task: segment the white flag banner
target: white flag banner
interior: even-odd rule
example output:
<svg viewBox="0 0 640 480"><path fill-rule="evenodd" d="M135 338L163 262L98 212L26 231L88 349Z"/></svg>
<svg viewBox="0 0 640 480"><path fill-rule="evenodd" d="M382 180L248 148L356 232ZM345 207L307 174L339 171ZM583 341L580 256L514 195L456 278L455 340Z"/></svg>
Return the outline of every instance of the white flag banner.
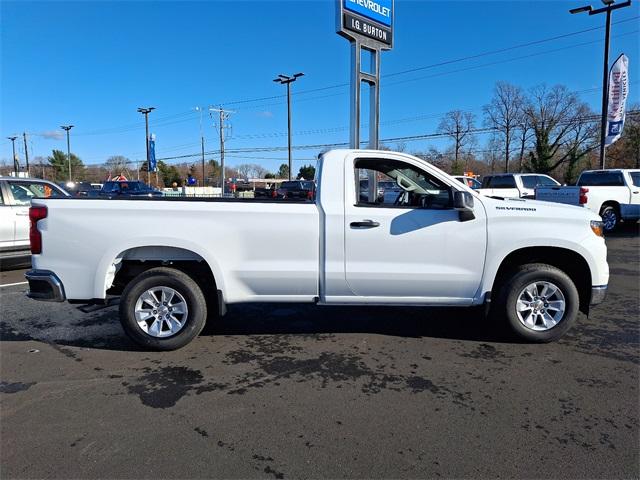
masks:
<svg viewBox="0 0 640 480"><path fill-rule="evenodd" d="M623 54L621 54L610 69L609 78L607 121L605 145L610 145L620 138L624 126L626 102L629 87L628 76L628 58Z"/></svg>

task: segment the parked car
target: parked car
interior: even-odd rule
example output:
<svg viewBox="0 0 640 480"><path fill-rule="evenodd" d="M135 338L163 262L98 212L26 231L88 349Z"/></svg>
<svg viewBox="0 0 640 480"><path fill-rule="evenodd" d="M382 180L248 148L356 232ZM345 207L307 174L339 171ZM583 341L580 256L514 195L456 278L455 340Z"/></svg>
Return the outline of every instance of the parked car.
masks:
<svg viewBox="0 0 640 480"><path fill-rule="evenodd" d="M163 195L162 192L150 187L142 181L108 181L103 184L102 188L98 194L103 197L134 196L159 197Z"/></svg>
<svg viewBox="0 0 640 480"><path fill-rule="evenodd" d="M283 181L276 191L276 198L285 199L313 199L315 192L315 185L313 181L296 180L294 181Z"/></svg>
<svg viewBox="0 0 640 480"><path fill-rule="evenodd" d="M275 182L268 187L256 187L254 190L254 198L277 198L277 188Z"/></svg>
<svg viewBox="0 0 640 480"><path fill-rule="evenodd" d="M98 184L94 184L87 182L69 182L60 186L73 196L84 197L93 197L98 196L101 189L102 189L102 185Z"/></svg>
<svg viewBox="0 0 640 480"><path fill-rule="evenodd" d="M33 200L32 270L26 274L31 299L81 303L104 302L108 295L119 295L119 316L126 334L147 349L169 350L183 347L199 334L207 321L225 313L227 304L247 302L304 302L321 305L392 305L485 306L494 320L500 320L522 339L543 343L561 338L576 320L578 311L604 300L609 277L601 219L588 209L547 202L487 197L480 195L422 159L390 151L333 150L319 158L318 196L312 201L300 197L287 202L273 202L262 199L200 199L131 197L116 201L47 198ZM392 178L403 191L400 202L378 204L375 198L361 200L357 178L360 170Z"/></svg>
<svg viewBox="0 0 640 480"><path fill-rule="evenodd" d="M545 189L539 192L544 200L562 202L576 205L581 204L595 213L601 215L604 225L605 231L609 232L615 229L621 221L636 221L640 219L640 169L608 169L604 170L588 170L581 173L575 187L559 187L551 190Z"/></svg>
<svg viewBox="0 0 640 480"><path fill-rule="evenodd" d="M69 194L51 181L28 178L0 177L0 259L18 258L29 255L29 208L33 198L65 197Z"/></svg>
<svg viewBox="0 0 640 480"><path fill-rule="evenodd" d="M534 198L535 194L535 188L539 186L559 186L560 184L550 176L542 174L503 173L505 174L497 174L485 175L482 179L481 187L476 191L487 196L495 196L505 198Z"/></svg>
<svg viewBox="0 0 640 480"><path fill-rule="evenodd" d="M359 178L359 195L362 200L368 198L369 192L369 182L368 178ZM378 182L377 187L377 202L380 203L384 202L384 188L380 183L387 183L383 181L382 182Z"/></svg>
<svg viewBox="0 0 640 480"><path fill-rule="evenodd" d="M453 176L453 178L454 178L462 183L475 190L481 188L482 184L480 181L473 177L467 176Z"/></svg>

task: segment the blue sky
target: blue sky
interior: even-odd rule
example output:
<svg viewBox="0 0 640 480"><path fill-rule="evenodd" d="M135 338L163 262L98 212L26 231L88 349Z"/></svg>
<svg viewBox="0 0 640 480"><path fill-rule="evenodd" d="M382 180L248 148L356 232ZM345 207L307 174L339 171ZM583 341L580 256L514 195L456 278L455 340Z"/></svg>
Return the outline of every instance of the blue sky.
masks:
<svg viewBox="0 0 640 480"><path fill-rule="evenodd" d="M278 74L306 73L294 84L293 117L294 145L308 145L348 141L349 109L349 42L335 33L335 5L333 1L233 1L184 2L116 1L53 2L5 1L1 2L1 71L0 159L11 159L11 143L4 137L29 131L29 156L48 155L53 148L67 149L59 125L72 124L72 150L88 164L103 163L110 155L125 155L133 160L144 158L144 120L136 110L140 106L156 106L150 117L150 130L157 135L156 151L158 158L199 153L200 117L193 107L224 104L231 110L232 131L226 148L286 147L286 103L284 87L271 81ZM569 15L568 10L589 1L395 1L395 47L382 57L381 138L434 133L442 114L451 109L473 110L481 124L481 106L489 101L495 81L503 80L528 88L540 83L565 84L599 112L604 29L598 29L551 41L398 75L390 74L602 26L604 16ZM630 102L637 102L640 1L615 13L611 44L611 59L623 51L630 59ZM273 170L286 159L286 152L228 153L228 164L258 163ZM207 115L202 118L207 150L218 149L218 134ZM446 146L446 140L407 142L410 152ZM293 158L301 164L316 157L318 149L296 150ZM20 142L19 154L22 161L24 148Z"/></svg>

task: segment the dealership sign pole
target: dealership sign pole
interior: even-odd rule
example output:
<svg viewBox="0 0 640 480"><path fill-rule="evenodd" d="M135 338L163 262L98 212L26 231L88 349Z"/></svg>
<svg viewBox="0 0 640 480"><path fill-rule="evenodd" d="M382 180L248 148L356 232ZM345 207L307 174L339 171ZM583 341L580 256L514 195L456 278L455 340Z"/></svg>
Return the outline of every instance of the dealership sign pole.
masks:
<svg viewBox="0 0 640 480"><path fill-rule="evenodd" d="M628 96L629 85L628 84L628 58L622 53L612 66L609 73L608 90L608 101L605 145L609 146L619 139L623 130L625 118L626 100Z"/></svg>
<svg viewBox="0 0 640 480"><path fill-rule="evenodd" d="M366 82L370 86L369 105L369 148L377 149L379 138L380 61L381 51L393 49L394 0L337 0L337 32L348 39L351 44L351 87L350 144L351 148L360 148L361 100L362 84ZM363 63L363 54L367 57Z"/></svg>
<svg viewBox="0 0 640 480"><path fill-rule="evenodd" d="M393 49L394 0L337 0L336 16L337 33L349 40L351 45L350 142L350 148L360 149L361 108L362 86L363 82L369 86L369 134L368 149L378 149L379 145L380 68L381 51ZM377 194L377 179L373 171L368 171L368 194L370 201L375 201Z"/></svg>

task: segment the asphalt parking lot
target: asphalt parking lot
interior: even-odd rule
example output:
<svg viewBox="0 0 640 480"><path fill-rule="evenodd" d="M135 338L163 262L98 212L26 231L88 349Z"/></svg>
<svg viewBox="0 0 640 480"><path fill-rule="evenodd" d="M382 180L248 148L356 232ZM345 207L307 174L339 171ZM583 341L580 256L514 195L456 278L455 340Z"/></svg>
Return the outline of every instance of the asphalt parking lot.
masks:
<svg viewBox="0 0 640 480"><path fill-rule="evenodd" d="M416 478L421 477L636 478L640 476L639 372L640 356L640 238L634 225L607 239L612 277L607 302L579 321L567 337L555 344L531 345L510 342L473 312L462 309L362 308L251 305L231 308L226 318L182 350L166 353L140 352L122 333L114 307L85 314L69 304L44 304L24 298L23 269L0 272L0 331L1 478L157 478L166 477L290 478L303 477Z"/></svg>

